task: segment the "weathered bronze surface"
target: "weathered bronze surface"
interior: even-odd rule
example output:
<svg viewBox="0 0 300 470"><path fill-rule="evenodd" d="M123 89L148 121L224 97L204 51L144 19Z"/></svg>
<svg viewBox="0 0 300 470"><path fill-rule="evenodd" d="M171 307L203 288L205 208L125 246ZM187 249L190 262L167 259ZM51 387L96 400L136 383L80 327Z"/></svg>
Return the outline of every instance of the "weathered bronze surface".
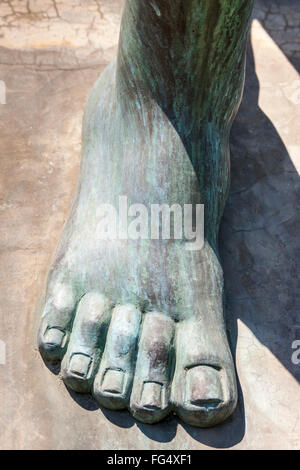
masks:
<svg viewBox="0 0 300 470"><path fill-rule="evenodd" d="M136 419L148 423L158 422L174 410L186 423L202 427L212 426L226 419L234 410L238 398L234 367L227 339L223 311L223 274L218 252L218 231L228 192L230 167L228 142L231 125L238 109L243 89L247 33L253 2L248 0L128 0L123 14L118 57L106 70L95 84L87 103L83 124L82 159L77 195L49 276L44 310L39 336L39 347L44 359L52 361L62 360L63 379L69 388L81 393L92 393L98 402L107 408L116 409L128 408ZM129 205L176 204L205 204L205 246L200 250L187 250L182 240L117 239L105 240L99 238L99 226L103 222L98 209L104 204L118 207L120 196L125 196Z"/></svg>

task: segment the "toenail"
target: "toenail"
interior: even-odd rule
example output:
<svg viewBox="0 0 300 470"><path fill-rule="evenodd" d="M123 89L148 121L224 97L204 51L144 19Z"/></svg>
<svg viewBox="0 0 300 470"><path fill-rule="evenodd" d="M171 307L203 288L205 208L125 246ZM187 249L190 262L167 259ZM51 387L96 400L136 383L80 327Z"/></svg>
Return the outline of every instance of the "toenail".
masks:
<svg viewBox="0 0 300 470"><path fill-rule="evenodd" d="M85 378L88 374L92 361L92 357L79 353L72 355L69 366L69 370L72 374L80 377L81 378Z"/></svg>
<svg viewBox="0 0 300 470"><path fill-rule="evenodd" d="M162 384L154 382L145 382L143 388L141 401L141 405L145 408L154 409L161 409L162 407L162 392L163 388Z"/></svg>
<svg viewBox="0 0 300 470"><path fill-rule="evenodd" d="M114 394L121 394L123 393L124 381L125 374L123 371L119 370L114 370L110 369L106 371L103 381L102 386L103 391L106 392Z"/></svg>
<svg viewBox="0 0 300 470"><path fill-rule="evenodd" d="M54 347L62 346L65 335L65 332L62 331L56 328L49 328L44 335L44 341L47 346Z"/></svg>
<svg viewBox="0 0 300 470"><path fill-rule="evenodd" d="M190 369L187 374L187 396L192 404L198 406L204 406L209 408L218 406L223 400L223 395L219 371L210 366L201 365Z"/></svg>

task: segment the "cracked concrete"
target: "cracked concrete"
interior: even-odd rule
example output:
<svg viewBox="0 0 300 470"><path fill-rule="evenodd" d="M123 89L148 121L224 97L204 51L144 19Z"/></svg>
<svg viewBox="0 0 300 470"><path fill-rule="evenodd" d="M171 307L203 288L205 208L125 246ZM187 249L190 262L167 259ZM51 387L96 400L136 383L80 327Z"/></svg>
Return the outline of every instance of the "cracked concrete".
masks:
<svg viewBox="0 0 300 470"><path fill-rule="evenodd" d="M262 25L271 35L277 44L290 59L297 62L299 68L300 60L300 36L299 32L300 24L300 12L298 2L289 0L257 0L255 8L255 15L260 21Z"/></svg>
<svg viewBox="0 0 300 470"><path fill-rule="evenodd" d="M36 328L39 312L39 300L48 267L61 233L75 189L80 159L81 122L85 100L96 78L116 53L122 0L9 0L0 2L0 79L6 84L6 104L0 104L0 339L6 343L6 364L0 366L0 449L199 449L229 448L242 449L296 449L300 447L299 394L300 366L292 362L292 342L300 339L299 300L299 197L300 139L298 127L300 96L299 60L300 56L300 4L292 0L256 0L249 52L245 96L231 135L232 161L232 185L222 227L221 242L226 281L228 325L241 388L238 410L228 423L211 430L192 429L173 418L158 426L139 425L126 413L114 413L99 409L92 399L69 393L61 381L44 366L36 349Z"/></svg>
<svg viewBox="0 0 300 470"><path fill-rule="evenodd" d="M118 38L119 22L122 2L118 0L103 1L97 0L70 0L66 1L56 0L31 0L27 1L19 0L0 0L1 13L0 18L0 63L21 64L41 68L57 67L57 65L65 69L71 69L75 67L82 67L100 66L112 59Z"/></svg>

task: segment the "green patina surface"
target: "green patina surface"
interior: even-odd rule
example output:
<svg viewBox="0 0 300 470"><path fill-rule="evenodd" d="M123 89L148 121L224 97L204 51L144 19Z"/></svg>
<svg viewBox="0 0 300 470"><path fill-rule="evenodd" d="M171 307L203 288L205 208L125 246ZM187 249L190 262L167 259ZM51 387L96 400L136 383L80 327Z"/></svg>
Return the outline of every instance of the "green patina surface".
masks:
<svg viewBox="0 0 300 470"><path fill-rule="evenodd" d="M92 388L93 374L82 384L69 373L68 364L73 353L84 344L96 372L100 358L100 328L91 329L88 309L80 305L110 305L102 296L114 305L130 304L143 313L159 312L158 316L144 316L141 334L139 324L135 333L140 339L136 366L133 353L128 358L128 376L134 377L130 401L130 384L124 398L103 398L100 378L93 393L99 401L113 407L127 406L138 419L151 423L160 420L173 408L188 423L203 426L213 425L227 417L234 409L237 398L234 368L227 340L223 314L223 274L218 255L217 237L229 185L230 162L229 153L229 131L240 102L244 79L246 40L253 1L189 0L129 0L126 4L122 22L118 58L97 81L87 103L83 128L83 156L77 197L63 236L49 280L44 323L54 319L59 322L57 310L53 314L53 304L63 297L67 284L74 307L61 307L64 321L60 328L69 331L75 328L63 363L65 380L72 389L86 392ZM205 204L205 244L203 250L187 251L183 240L130 240L104 241L97 238L102 221L98 213L101 203L117 207L121 195L127 195L129 205L138 203L150 208L151 204L181 204ZM161 410L147 412L138 402L144 383L149 382L163 386L165 403ZM192 395L197 381L210 391L207 404L203 407L186 402L186 394ZM82 296L79 306L82 317L73 325L73 309ZM126 341L126 331L120 329L118 337L125 338L121 350L136 341ZM111 358L116 353L117 345L107 344L105 349ZM157 393L157 388L150 386L151 393Z"/></svg>
<svg viewBox="0 0 300 470"><path fill-rule="evenodd" d="M161 133L161 128L153 115L149 118L149 108L154 103L166 116L176 131L184 146L198 178L200 191L203 195L202 200L206 206L207 236L216 248L216 235L223 210L228 188L229 170L228 138L232 122L239 106L244 82L245 53L249 22L254 1L244 0L227 1L211 0L207 1L189 0L139 2L131 0L127 2L123 17L120 40L117 75L118 92L122 97L126 114L131 114L141 121L141 125L147 125ZM180 179L179 172L175 172L174 177Z"/></svg>

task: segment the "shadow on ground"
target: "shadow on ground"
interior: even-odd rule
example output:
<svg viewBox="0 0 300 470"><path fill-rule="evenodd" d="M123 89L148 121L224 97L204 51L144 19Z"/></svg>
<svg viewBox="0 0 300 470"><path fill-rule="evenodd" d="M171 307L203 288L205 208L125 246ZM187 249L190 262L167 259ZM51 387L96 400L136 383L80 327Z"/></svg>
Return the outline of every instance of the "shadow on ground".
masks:
<svg viewBox="0 0 300 470"><path fill-rule="evenodd" d="M254 11L254 14L261 23L264 28L283 53L288 56L290 62L300 74L300 54L299 27L300 23L299 6L299 2L292 0L256 0L256 7ZM270 22L270 17L272 18Z"/></svg>

